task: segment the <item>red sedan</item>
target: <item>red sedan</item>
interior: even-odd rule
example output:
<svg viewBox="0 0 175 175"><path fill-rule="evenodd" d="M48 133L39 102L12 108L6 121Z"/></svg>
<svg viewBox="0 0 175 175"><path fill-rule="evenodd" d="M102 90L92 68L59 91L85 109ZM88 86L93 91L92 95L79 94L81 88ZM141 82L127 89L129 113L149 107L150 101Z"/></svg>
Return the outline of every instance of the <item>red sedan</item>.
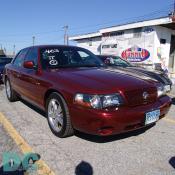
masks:
<svg viewBox="0 0 175 175"><path fill-rule="evenodd" d="M46 112L49 125L53 133L60 137L65 137L73 134L74 129L88 133L102 136L125 132L146 126L156 122L166 115L171 105L171 100L166 94L163 86L150 79L129 74L127 74L119 70L108 68L93 54L89 51L85 49L77 47L52 45L53 46L38 46L26 48L21 50L10 64L6 65L4 77L7 97L10 101L15 101L19 97L24 99Z"/></svg>

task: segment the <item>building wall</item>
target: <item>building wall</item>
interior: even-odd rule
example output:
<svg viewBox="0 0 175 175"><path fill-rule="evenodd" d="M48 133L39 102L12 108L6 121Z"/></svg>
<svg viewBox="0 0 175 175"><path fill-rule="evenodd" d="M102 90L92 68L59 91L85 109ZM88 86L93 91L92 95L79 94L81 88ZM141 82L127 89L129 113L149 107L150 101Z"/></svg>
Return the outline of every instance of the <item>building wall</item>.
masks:
<svg viewBox="0 0 175 175"><path fill-rule="evenodd" d="M155 58L154 62L159 62L161 63L168 69L170 55L171 39L171 35L173 34L173 30L171 30L167 28L159 26L157 26L155 27L156 31L155 41L154 48L154 60ZM165 39L165 43L161 43L162 38L164 41Z"/></svg>
<svg viewBox="0 0 175 175"><path fill-rule="evenodd" d="M94 37L96 38L86 39L80 40L77 42L77 46L85 48L89 50L95 54L100 54L100 46L102 41L100 40L102 40L101 37Z"/></svg>
<svg viewBox="0 0 175 175"><path fill-rule="evenodd" d="M139 56L137 55L141 55L141 53L145 51L145 48L147 50L150 56L142 62L149 64L152 64L153 62L154 49L154 45L155 29L152 27L143 27L145 28L133 29L129 30L125 30L123 35L114 37L107 36L109 37L104 37L103 40L102 46L106 44L117 44L117 48L104 49L102 48L102 54L112 54L120 56L123 56L123 54L121 53L126 52L127 56L123 58L129 59L131 61L139 61Z"/></svg>
<svg viewBox="0 0 175 175"><path fill-rule="evenodd" d="M120 56L132 62L137 61L135 62L146 64L150 64L159 63L163 64L165 68L168 68L170 52L171 40L171 35L175 33L175 31L159 26L149 26L151 27L146 27L134 29L129 29L129 30L113 32L109 34L110 33L103 34L103 36L94 38L79 40L78 42L78 46L83 47L91 51L96 54L110 54Z"/></svg>

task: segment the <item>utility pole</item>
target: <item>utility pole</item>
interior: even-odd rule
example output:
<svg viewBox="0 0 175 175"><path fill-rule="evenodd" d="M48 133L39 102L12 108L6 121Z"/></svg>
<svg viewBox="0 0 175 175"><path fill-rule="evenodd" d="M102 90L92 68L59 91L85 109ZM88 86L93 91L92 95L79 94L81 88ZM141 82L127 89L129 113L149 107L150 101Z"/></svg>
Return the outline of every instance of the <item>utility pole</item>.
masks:
<svg viewBox="0 0 175 175"><path fill-rule="evenodd" d="M64 45L68 45L69 44L68 41L68 25L67 25L63 27L64 29Z"/></svg>
<svg viewBox="0 0 175 175"><path fill-rule="evenodd" d="M6 55L6 48L4 46L4 52Z"/></svg>
<svg viewBox="0 0 175 175"><path fill-rule="evenodd" d="M33 45L34 47L35 44L35 36L32 37Z"/></svg>
<svg viewBox="0 0 175 175"><path fill-rule="evenodd" d="M16 45L14 43L13 48L13 56L15 56L16 52L15 54L16 50L15 52L16 48Z"/></svg>

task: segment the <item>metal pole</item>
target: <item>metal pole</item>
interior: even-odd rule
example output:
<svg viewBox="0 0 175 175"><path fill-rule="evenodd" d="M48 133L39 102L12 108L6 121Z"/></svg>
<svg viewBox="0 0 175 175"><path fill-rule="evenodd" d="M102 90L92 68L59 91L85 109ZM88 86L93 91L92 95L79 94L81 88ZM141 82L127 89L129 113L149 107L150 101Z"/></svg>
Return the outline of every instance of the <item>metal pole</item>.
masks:
<svg viewBox="0 0 175 175"><path fill-rule="evenodd" d="M68 25L63 27L64 29L64 45L68 45Z"/></svg>
<svg viewBox="0 0 175 175"><path fill-rule="evenodd" d="M32 37L33 43L33 47L35 44L35 36Z"/></svg>
<svg viewBox="0 0 175 175"><path fill-rule="evenodd" d="M14 43L13 48L13 56L15 56L15 53L16 47Z"/></svg>

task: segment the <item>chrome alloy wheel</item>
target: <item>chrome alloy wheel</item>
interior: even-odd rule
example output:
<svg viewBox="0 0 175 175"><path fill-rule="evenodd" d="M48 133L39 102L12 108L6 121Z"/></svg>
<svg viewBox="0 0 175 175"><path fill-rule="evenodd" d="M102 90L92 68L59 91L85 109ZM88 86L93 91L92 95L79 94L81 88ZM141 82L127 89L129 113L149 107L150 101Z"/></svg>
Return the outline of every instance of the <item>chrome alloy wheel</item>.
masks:
<svg viewBox="0 0 175 175"><path fill-rule="evenodd" d="M6 83L6 93L8 98L11 98L11 88L9 80L7 80Z"/></svg>
<svg viewBox="0 0 175 175"><path fill-rule="evenodd" d="M59 132L62 130L63 126L63 110L60 103L59 104L58 100L54 99L51 99L48 106L48 120L51 126L54 131Z"/></svg>

